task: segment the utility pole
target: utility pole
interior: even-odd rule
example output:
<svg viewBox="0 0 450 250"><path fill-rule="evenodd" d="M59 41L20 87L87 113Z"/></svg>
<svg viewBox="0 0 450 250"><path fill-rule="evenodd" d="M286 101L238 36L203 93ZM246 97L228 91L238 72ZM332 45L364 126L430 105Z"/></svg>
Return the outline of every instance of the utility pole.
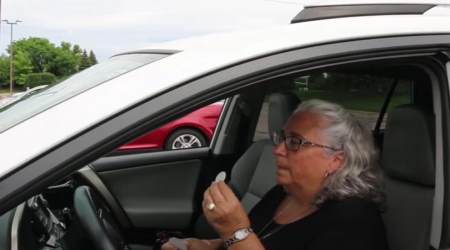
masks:
<svg viewBox="0 0 450 250"><path fill-rule="evenodd" d="M1 17L1 12L2 8L1 5L2 7L1 2L2 4L1 0L0 1L0 20L2 20ZM1 39L1 24L0 26L0 41Z"/></svg>
<svg viewBox="0 0 450 250"><path fill-rule="evenodd" d="M14 53L13 34L13 26L18 24L19 23L23 21L19 20L14 21L16 22L11 22L8 20L3 20L1 21L5 22L10 25L10 47L10 95L12 95L13 89L14 70L13 65Z"/></svg>
<svg viewBox="0 0 450 250"><path fill-rule="evenodd" d="M2 20L1 18L2 4L1 0L0 1L0 20ZM0 22L0 44L1 42L2 37L3 38L1 34L1 21Z"/></svg>

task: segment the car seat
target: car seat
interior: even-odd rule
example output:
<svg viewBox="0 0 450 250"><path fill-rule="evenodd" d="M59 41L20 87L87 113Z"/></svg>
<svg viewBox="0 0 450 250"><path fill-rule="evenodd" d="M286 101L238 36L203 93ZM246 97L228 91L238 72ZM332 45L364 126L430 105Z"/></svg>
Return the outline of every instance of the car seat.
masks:
<svg viewBox="0 0 450 250"><path fill-rule="evenodd" d="M386 207L386 211L383 215L386 229L388 243L391 250L421 250L430 249L430 231L432 215L435 180L434 145L434 118L432 113L414 105L401 105L390 112L387 119L382 152L382 164L385 175Z"/></svg>

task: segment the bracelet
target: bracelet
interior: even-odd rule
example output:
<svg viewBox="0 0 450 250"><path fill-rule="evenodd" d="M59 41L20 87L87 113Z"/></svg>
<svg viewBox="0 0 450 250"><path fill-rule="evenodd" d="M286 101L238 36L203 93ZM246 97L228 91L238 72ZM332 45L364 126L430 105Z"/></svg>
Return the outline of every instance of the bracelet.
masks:
<svg viewBox="0 0 450 250"><path fill-rule="evenodd" d="M231 246L231 245L241 241L247 238L254 231L249 227L247 228L243 228L238 230L234 232L232 237L224 241L224 245L226 249L227 248Z"/></svg>

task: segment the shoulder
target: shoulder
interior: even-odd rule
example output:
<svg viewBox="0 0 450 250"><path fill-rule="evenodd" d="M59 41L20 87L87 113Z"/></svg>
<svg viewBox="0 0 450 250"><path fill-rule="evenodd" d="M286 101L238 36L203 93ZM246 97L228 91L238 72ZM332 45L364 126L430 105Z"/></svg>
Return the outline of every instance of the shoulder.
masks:
<svg viewBox="0 0 450 250"><path fill-rule="evenodd" d="M377 205L370 201L358 198L349 198L344 200L334 201L326 201L320 209L320 222L317 233L311 243L314 247L311 249L328 249L332 248L341 249L388 249L385 234L384 225ZM332 245L328 244L327 242L332 242ZM348 237L350 235L353 237Z"/></svg>
<svg viewBox="0 0 450 250"><path fill-rule="evenodd" d="M360 222L368 223L366 222L373 220L377 221L381 220L380 211L377 205L371 201L360 198L354 197L352 198L348 198L341 200L331 200L324 203L321 209L328 219L331 219L331 221L346 222L348 223L351 222L355 223Z"/></svg>
<svg viewBox="0 0 450 250"><path fill-rule="evenodd" d="M251 219L254 220L264 219L271 218L277 207L286 194L284 190L281 186L277 185L272 188L266 193L264 195L260 201L256 203L256 204L251 210L249 214Z"/></svg>
<svg viewBox="0 0 450 250"><path fill-rule="evenodd" d="M325 209L329 209L330 211L339 212L344 212L348 211L357 212L377 212L378 208L376 204L372 201L361 198L355 197L350 197L352 198L348 198L340 200L331 200L324 203L323 206Z"/></svg>

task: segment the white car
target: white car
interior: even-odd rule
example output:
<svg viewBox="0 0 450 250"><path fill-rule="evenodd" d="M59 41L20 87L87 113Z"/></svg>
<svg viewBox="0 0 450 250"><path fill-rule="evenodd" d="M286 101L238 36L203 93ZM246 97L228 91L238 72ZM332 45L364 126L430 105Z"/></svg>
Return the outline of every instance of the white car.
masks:
<svg viewBox="0 0 450 250"><path fill-rule="evenodd" d="M359 4L342 0L337 6L328 1L305 7L293 20L293 24L258 31L216 35L168 43L119 54L62 82L0 110L0 215L0 249L150 249L168 235L203 236L197 220L201 210L201 194L217 173L224 170L231 174L230 182L249 209L274 182L266 171L255 170L254 175L239 170L235 162L255 145L269 145L267 137L277 120L270 115L273 93L293 93L301 99L320 98L341 103L372 129L379 146L385 176L387 207L384 217L390 250L419 249L450 249L450 90L449 85L450 63L450 4L446 1L374 1L370 4ZM222 99L226 100L214 137L208 147L173 151L132 154L120 154L115 149L147 132L196 109ZM263 165L271 162L270 151L251 156Z"/></svg>

